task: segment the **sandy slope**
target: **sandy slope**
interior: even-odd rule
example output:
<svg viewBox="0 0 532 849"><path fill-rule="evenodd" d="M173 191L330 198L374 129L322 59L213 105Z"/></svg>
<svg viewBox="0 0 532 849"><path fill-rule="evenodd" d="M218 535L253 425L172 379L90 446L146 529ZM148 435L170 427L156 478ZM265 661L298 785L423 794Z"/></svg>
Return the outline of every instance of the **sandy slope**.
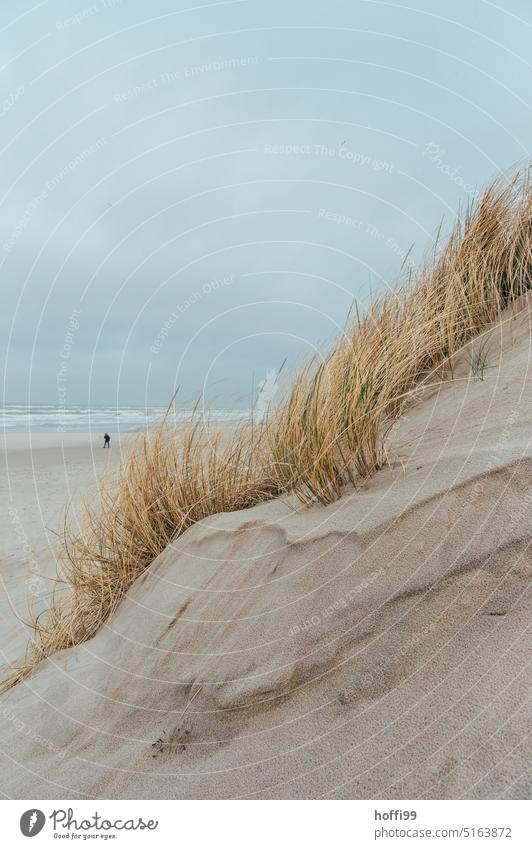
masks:
<svg viewBox="0 0 532 849"><path fill-rule="evenodd" d="M532 490L531 313L528 308L516 318L510 311L491 335L484 381L471 379L466 355L457 366L454 380L428 391L391 436L390 467L332 506L307 509L278 501L238 513L219 515L192 528L138 580L112 620L89 643L47 660L32 678L0 699L0 740L4 755L1 789L7 796L24 797L403 797L524 797L530 795L527 699L530 695L529 583Z"/></svg>

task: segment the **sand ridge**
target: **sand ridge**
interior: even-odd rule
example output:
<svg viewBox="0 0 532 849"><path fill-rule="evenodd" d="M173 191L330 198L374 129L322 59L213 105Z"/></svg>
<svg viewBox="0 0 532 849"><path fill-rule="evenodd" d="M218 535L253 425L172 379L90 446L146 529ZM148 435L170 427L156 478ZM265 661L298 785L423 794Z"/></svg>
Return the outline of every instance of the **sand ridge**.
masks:
<svg viewBox="0 0 532 849"><path fill-rule="evenodd" d="M468 350L456 361L454 379L433 387L408 411L390 437L389 464L357 492L349 491L334 505L303 508L290 499L272 501L241 512L215 516L192 527L137 580L115 614L91 641L45 660L33 676L0 698L0 736L9 767L2 780L2 792L11 797L259 798L526 798L528 794L529 662L531 497L532 489L530 345L530 299L520 313L519 304L506 311L500 324L486 335L490 368L482 380L472 377ZM14 716L29 733L14 735Z"/></svg>

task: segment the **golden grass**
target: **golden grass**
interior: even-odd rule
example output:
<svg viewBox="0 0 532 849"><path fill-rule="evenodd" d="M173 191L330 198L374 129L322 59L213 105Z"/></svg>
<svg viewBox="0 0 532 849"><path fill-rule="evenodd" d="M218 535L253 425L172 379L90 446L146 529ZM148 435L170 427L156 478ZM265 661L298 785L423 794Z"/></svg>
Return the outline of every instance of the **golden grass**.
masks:
<svg viewBox="0 0 532 849"><path fill-rule="evenodd" d="M363 317L352 319L337 344L319 361L313 361L298 375L278 409L259 427L244 426L224 435L203 424L197 415L185 429L174 429L166 418L154 432L139 436L115 486L102 486L97 509L86 505L81 529L66 522L63 534L64 567L46 615L32 618L33 634L25 660L2 684L3 691L24 679L44 657L90 639L113 612L133 582L167 546L193 524L213 514L247 508L259 502L291 491L305 503L317 500L327 504L339 497L348 482L356 486L385 463L385 438L412 393L428 375L449 373L450 360L470 339L498 318L502 310L532 286L531 227L532 197L528 171L511 181L501 179L488 188L477 204L459 219L441 255L428 261L397 290L375 299Z"/></svg>

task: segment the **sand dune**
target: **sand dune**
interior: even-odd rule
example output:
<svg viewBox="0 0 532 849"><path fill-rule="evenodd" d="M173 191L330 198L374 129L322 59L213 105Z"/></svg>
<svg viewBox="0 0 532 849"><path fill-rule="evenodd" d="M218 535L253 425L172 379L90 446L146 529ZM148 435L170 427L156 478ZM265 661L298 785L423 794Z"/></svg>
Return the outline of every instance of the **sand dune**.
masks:
<svg viewBox="0 0 532 849"><path fill-rule="evenodd" d="M530 542L532 526L532 384L530 378L531 301L511 307L487 337L488 366L482 379L472 377L469 356L478 349L478 339L455 362L454 379L425 390L391 435L388 447L390 464L357 492L349 491L334 505L305 508L289 500L276 500L245 511L215 516L192 527L137 580L116 613L91 641L43 661L32 676L0 698L0 739L7 765L0 784L6 796L33 798L123 797L132 798L276 797L391 798L526 798L530 793L527 750L530 640Z"/></svg>

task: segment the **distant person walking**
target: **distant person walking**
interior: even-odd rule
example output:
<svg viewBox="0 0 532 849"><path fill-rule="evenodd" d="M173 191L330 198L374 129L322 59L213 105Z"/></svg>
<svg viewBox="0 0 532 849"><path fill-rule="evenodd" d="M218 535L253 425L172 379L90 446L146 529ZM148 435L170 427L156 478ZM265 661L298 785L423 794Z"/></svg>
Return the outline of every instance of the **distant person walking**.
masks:
<svg viewBox="0 0 532 849"><path fill-rule="evenodd" d="M109 448L110 446L110 435L106 433L104 435L104 448Z"/></svg>

